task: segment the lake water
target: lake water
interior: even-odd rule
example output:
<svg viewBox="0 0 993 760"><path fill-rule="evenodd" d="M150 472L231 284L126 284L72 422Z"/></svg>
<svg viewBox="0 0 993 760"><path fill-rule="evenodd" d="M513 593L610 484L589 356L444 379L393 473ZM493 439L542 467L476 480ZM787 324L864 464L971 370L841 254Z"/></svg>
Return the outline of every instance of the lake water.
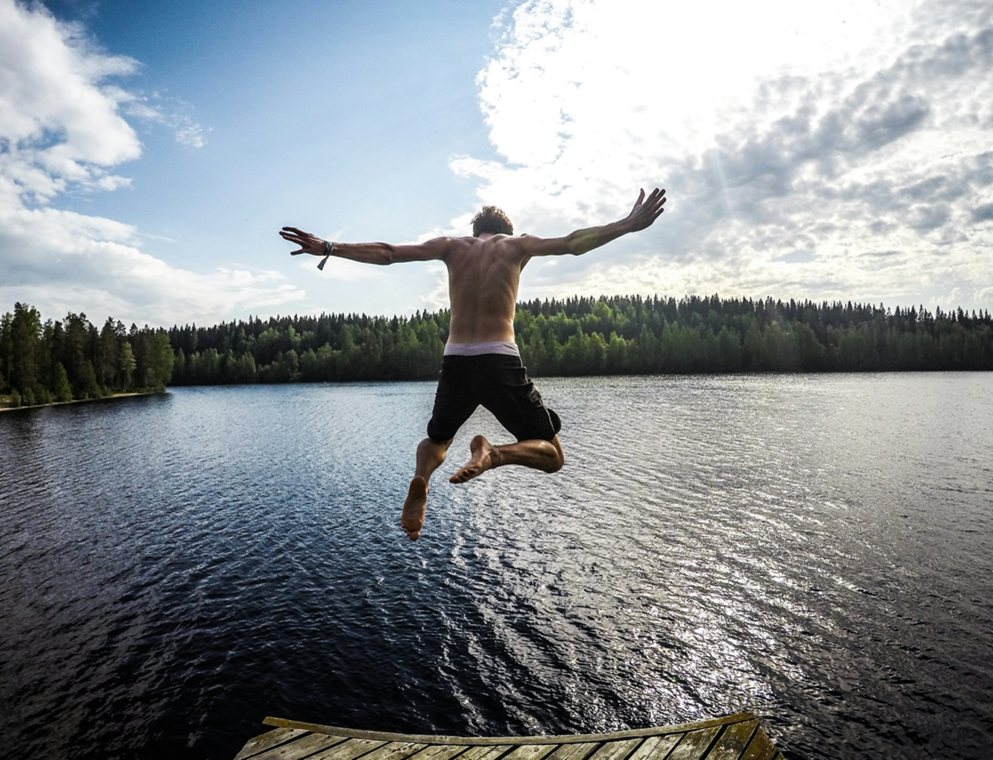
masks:
<svg viewBox="0 0 993 760"><path fill-rule="evenodd" d="M8 758L231 758L268 715L373 730L476 735L596 732L688 721L753 709L789 758L986 758L993 748L993 374L858 375L545 379L538 386L562 418L566 467L554 476L506 467L459 487L447 483L476 431L506 442L493 418L480 411L459 436L433 484L423 538L412 545L399 529L399 511L432 402L433 383L405 383L182 389L160 396L0 414L0 729Z"/></svg>

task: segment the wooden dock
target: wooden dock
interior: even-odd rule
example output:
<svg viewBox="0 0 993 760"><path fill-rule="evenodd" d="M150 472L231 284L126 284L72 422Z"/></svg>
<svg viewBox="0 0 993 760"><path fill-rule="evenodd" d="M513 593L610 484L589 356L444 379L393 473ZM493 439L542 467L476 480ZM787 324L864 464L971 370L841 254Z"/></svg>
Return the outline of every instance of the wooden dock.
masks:
<svg viewBox="0 0 993 760"><path fill-rule="evenodd" d="M398 760L569 760L784 760L753 714L740 714L692 723L602 734L519 737L462 737L396 734L336 728L269 717L263 723L278 728L248 741L235 760Z"/></svg>

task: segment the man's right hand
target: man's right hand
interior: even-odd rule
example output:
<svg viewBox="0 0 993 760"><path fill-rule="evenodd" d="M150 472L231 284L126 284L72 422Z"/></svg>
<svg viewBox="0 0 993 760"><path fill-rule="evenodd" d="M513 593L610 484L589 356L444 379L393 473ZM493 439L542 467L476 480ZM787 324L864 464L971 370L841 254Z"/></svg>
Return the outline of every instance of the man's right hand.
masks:
<svg viewBox="0 0 993 760"><path fill-rule="evenodd" d="M652 225L657 218L663 213L666 200L664 189L655 188L645 200L645 190L640 191L639 197L629 215L624 220L628 230L632 232L642 230Z"/></svg>
<svg viewBox="0 0 993 760"><path fill-rule="evenodd" d="M296 245L301 246L299 250L292 251L290 255L297 255L305 253L317 256L324 256L327 254L326 247L326 241L314 235L292 227L283 227L279 234L282 238Z"/></svg>

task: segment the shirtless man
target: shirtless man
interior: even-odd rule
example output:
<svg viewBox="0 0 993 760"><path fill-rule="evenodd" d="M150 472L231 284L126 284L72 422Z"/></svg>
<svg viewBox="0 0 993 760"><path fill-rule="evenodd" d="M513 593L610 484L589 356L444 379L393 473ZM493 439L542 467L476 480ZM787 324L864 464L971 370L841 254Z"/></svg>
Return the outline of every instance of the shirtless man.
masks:
<svg viewBox="0 0 993 760"><path fill-rule="evenodd" d="M418 444L415 470L401 514L401 525L411 540L417 540L424 522L430 476L443 462L457 430L481 403L518 439L516 443L495 446L479 434L470 441L470 460L449 479L453 483L463 483L494 467L515 464L551 473L560 470L565 460L557 434L561 426L558 416L546 407L522 365L514 336L514 318L521 270L532 257L585 253L626 234L647 228L664 212L665 190L654 189L646 198L643 189L629 215L617 222L575 231L561 238L514 237L512 224L503 212L492 206L485 207L473 220L473 237L437 238L420 244L394 245L383 243L331 243L293 227L284 227L279 235L300 248L291 255L308 254L323 257L320 268L330 255L366 263L385 265L402 262L439 260L447 264L451 310L450 330L427 438Z"/></svg>

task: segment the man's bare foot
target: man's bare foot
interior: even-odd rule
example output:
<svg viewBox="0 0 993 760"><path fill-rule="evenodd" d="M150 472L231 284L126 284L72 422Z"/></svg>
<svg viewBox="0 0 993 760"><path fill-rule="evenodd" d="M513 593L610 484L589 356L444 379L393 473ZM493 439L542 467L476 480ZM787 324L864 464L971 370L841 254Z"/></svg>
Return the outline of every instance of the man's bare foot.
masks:
<svg viewBox="0 0 993 760"><path fill-rule="evenodd" d="M463 483L478 476L483 472L499 465L500 459L500 454L498 449L490 444L482 435L476 435L470 443L471 460L448 479L453 483Z"/></svg>
<svg viewBox="0 0 993 760"><path fill-rule="evenodd" d="M403 506L401 522L404 531L412 541L416 541L423 526L426 510L428 487L427 481L422 476L415 476L410 483L407 496Z"/></svg>

